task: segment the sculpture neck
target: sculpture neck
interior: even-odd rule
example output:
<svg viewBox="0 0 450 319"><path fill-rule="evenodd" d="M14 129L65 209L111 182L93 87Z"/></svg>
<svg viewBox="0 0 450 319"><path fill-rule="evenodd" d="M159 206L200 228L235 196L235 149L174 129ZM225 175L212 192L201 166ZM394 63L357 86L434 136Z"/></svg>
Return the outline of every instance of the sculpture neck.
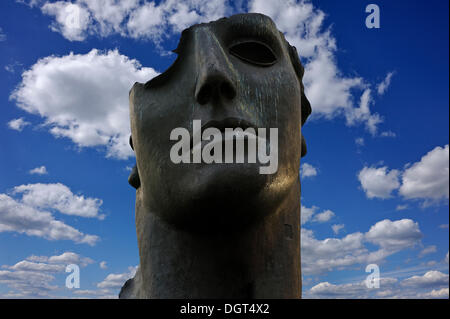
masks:
<svg viewBox="0 0 450 319"><path fill-rule="evenodd" d="M136 223L139 242L140 264L139 269L134 279L126 284L122 289L120 298L153 298L301 298L300 241L300 181L296 182L288 195L274 213L268 216L258 223L242 231L228 234L200 234L177 230L152 213L143 211L142 203L138 189L136 200Z"/></svg>

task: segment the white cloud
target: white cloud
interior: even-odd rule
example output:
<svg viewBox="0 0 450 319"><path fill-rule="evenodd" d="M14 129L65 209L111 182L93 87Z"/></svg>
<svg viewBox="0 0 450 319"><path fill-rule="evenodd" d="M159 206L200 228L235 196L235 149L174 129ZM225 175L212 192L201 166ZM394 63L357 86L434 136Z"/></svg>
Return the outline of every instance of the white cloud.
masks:
<svg viewBox="0 0 450 319"><path fill-rule="evenodd" d="M96 298L103 299L118 298L119 291L126 281L134 276L138 267L129 266L127 272L116 274L112 273L112 274L107 275L105 279L97 284L98 289L86 290L75 290L73 293L81 298L90 298L94 297ZM101 262L100 265L103 263L107 262ZM106 268L101 269L107 269Z"/></svg>
<svg viewBox="0 0 450 319"><path fill-rule="evenodd" d="M145 82L158 74L153 69L142 67L137 61L120 54L117 50L105 52L101 52L95 49L86 54L71 54L61 57L51 56L41 59L28 70L22 74L22 81L13 93L10 98L16 101L18 106L29 113L38 115L45 119L45 126L55 137L67 137L80 147L86 147L105 146L107 151L107 156L124 159L134 154L128 144L128 140L130 132L128 109L128 93L134 82Z"/></svg>
<svg viewBox="0 0 450 319"><path fill-rule="evenodd" d="M82 195L74 195L69 188L61 183L51 184L44 184L38 183L36 184L32 184L22 185L14 187L14 194L22 194L21 202L26 205L39 209L53 209L58 211L63 214L85 217L95 217L100 219L104 219L104 215L99 215L99 209L102 204L102 200L95 198L86 198Z"/></svg>
<svg viewBox="0 0 450 319"><path fill-rule="evenodd" d="M82 41L92 34L98 35L102 37L117 34L125 37L150 39L158 43L164 38L193 24L215 20L226 15L231 11L225 1L219 0L208 1L198 0L192 0L182 3L172 0L159 1L161 2L130 0L123 1L111 0L77 0L73 2L67 1L58 1L54 3L46 2L41 8L43 13L51 16L55 19L51 26L52 30L59 33L70 41Z"/></svg>
<svg viewBox="0 0 450 319"><path fill-rule="evenodd" d="M4 68L7 72L11 73L15 73L14 69L12 65L6 65Z"/></svg>
<svg viewBox="0 0 450 319"><path fill-rule="evenodd" d="M386 166L384 167L377 168L373 167L364 167L358 174L358 178L364 191L365 191L367 197L370 198L378 197L383 199L390 198L393 190L399 188L400 184L398 179L399 175L399 171L394 169L389 172Z"/></svg>
<svg viewBox="0 0 450 319"><path fill-rule="evenodd" d="M438 271L428 271L422 276L413 276L407 279L403 280L401 284L404 286L419 288L429 288L441 286L448 286L449 282L449 275Z"/></svg>
<svg viewBox="0 0 450 319"><path fill-rule="evenodd" d="M446 281L448 286L448 276L437 271L429 271L423 276L415 276L401 281L396 278L380 278L380 287L377 289L371 289L366 286L365 280L361 281L339 284L334 284L327 282L320 282L305 292L303 298L307 299L314 298L337 298L356 299L379 298L390 298L394 299L405 298L420 299L429 298L433 299L442 298L448 298L448 287L444 288L439 288L445 285ZM425 289L436 288L430 291Z"/></svg>
<svg viewBox="0 0 450 319"><path fill-rule="evenodd" d="M364 237L362 233L353 233L346 236L341 239L335 238L327 238L323 240L319 240L315 238L313 233L311 230L303 228L301 234L302 271L304 275L308 275L330 271L335 268L346 267L365 261L368 253L367 249L364 247L363 242Z"/></svg>
<svg viewBox="0 0 450 319"><path fill-rule="evenodd" d="M350 112L352 115L353 104L351 90L362 87L362 78L341 78L334 58L331 52L320 52L309 62L305 62L305 72L304 81L306 94L313 108L313 117L319 117L332 118L343 113ZM305 52L299 46L300 56Z"/></svg>
<svg viewBox="0 0 450 319"><path fill-rule="evenodd" d="M358 146L364 146L365 144L364 138L360 137L355 139L355 144Z"/></svg>
<svg viewBox="0 0 450 319"><path fill-rule="evenodd" d="M107 269L108 267L107 266L107 262L105 261L101 261L99 264L100 268L103 269Z"/></svg>
<svg viewBox="0 0 450 319"><path fill-rule="evenodd" d="M301 166L301 168L300 173L303 178L312 177L317 175L317 169L312 165L308 163L303 163Z"/></svg>
<svg viewBox="0 0 450 319"><path fill-rule="evenodd" d="M425 265L430 267L435 266L439 263L438 262L433 260L429 260L431 261L428 261L424 263L421 264L425 264Z"/></svg>
<svg viewBox="0 0 450 319"><path fill-rule="evenodd" d="M319 208L315 206L313 206L310 208L306 207L302 205L301 208L301 223L302 225L310 221L317 222L321 223L329 221L329 220L336 215L330 210L325 210L320 213L317 213L317 212Z"/></svg>
<svg viewBox="0 0 450 319"><path fill-rule="evenodd" d="M429 254L437 252L437 247L435 245L431 245L427 247L426 247L419 253L419 257L422 257Z"/></svg>
<svg viewBox="0 0 450 319"><path fill-rule="evenodd" d="M83 267L93 263L94 261L88 257L84 257L76 253L72 252L65 252L60 255L56 255L48 257L46 256L39 256L33 255L26 258L28 260L33 262L37 262L53 264L61 264L65 265L72 264L76 264Z"/></svg>
<svg viewBox="0 0 450 319"><path fill-rule="evenodd" d="M64 252L63 254L49 257L45 256L31 256L11 266L3 265L2 268L7 270L0 270L0 283L5 285L14 290L4 297L14 298L53 297L50 293L57 290L58 286L50 284L55 280L55 274L61 273L65 273L65 269L68 264L75 263L83 267L93 262L91 258L84 257L72 252Z"/></svg>
<svg viewBox="0 0 450 319"><path fill-rule="evenodd" d="M74 3L63 1L52 2L46 2L41 9L43 13L54 17L55 20L50 27L52 31L59 32L67 39L71 41L83 41L86 37L86 32L90 23L91 19L89 11L85 8L76 3Z"/></svg>
<svg viewBox="0 0 450 319"><path fill-rule="evenodd" d="M72 292L78 297L74 298L93 298L93 297L101 299L117 299L120 289L128 279L132 278L136 274L137 267L129 266L127 272L116 274L112 273L112 274L107 275L105 279L97 284L97 289L93 289L83 290L77 289ZM102 269L106 269L106 263L107 262L103 261L99 263ZM105 267L102 267L103 264Z"/></svg>
<svg viewBox="0 0 450 319"><path fill-rule="evenodd" d="M330 210L326 210L322 212L315 215L313 219L313 221L320 222L320 223L329 221L331 218L335 216L335 214Z"/></svg>
<svg viewBox="0 0 450 319"><path fill-rule="evenodd" d="M9 269L14 270L28 271L47 272L53 273L62 271L65 269L65 265L61 265L61 264L58 265L54 264L55 265L50 264L33 262L25 260L19 262L12 266L8 267Z"/></svg>
<svg viewBox="0 0 450 319"><path fill-rule="evenodd" d="M319 207L314 206L310 208L301 205L301 223L302 225L311 220L312 217L315 213L318 208Z"/></svg>
<svg viewBox="0 0 450 319"><path fill-rule="evenodd" d="M364 167L358 174L358 178L365 193L368 198L378 197L383 199L392 197L391 193L398 188L398 194L407 199L423 199L425 206L433 203L437 203L441 200L445 199L449 200L449 144L442 147L438 146L422 157L420 161L413 164L407 164L402 172L395 169L389 170L387 166L378 168L374 167ZM402 210L407 208L407 205L398 205L396 210ZM401 177L401 184L399 180Z"/></svg>
<svg viewBox="0 0 450 319"><path fill-rule="evenodd" d="M372 135L376 135L378 129L378 125L383 121L381 117L377 114L372 114L370 110L370 105L373 104L373 100L371 96L371 90L366 88L361 96L359 107L350 109L346 114L347 124L352 125L359 123L365 123L367 129Z"/></svg>
<svg viewBox="0 0 450 319"><path fill-rule="evenodd" d="M189 6L184 3L178 3L176 6L177 10L174 14L169 17L169 21L174 27L174 31L181 31L189 26L194 24L198 21L202 20L202 18L196 11L192 10Z"/></svg>
<svg viewBox="0 0 450 319"><path fill-rule="evenodd" d="M8 122L8 127L14 130L19 131L19 132L23 130L24 127L31 124L31 123L26 121L22 118L16 118L18 119L14 119Z"/></svg>
<svg viewBox="0 0 450 319"><path fill-rule="evenodd" d="M343 224L334 224L333 226L332 224L332 229L334 233L335 234L337 235L343 228L344 230L345 225Z"/></svg>
<svg viewBox="0 0 450 319"><path fill-rule="evenodd" d="M365 238L369 241L387 250L391 250L395 251L414 246L419 242L422 236L418 223L410 219L405 219L394 221L387 219L385 219L372 226L369 231L365 234Z"/></svg>
<svg viewBox="0 0 450 319"><path fill-rule="evenodd" d="M45 166L41 166L30 170L29 173L32 174L43 175L48 174L48 172Z"/></svg>
<svg viewBox="0 0 450 319"><path fill-rule="evenodd" d="M384 131L380 133L380 136L383 137L396 137L396 134L394 132L390 131Z"/></svg>
<svg viewBox="0 0 450 319"><path fill-rule="evenodd" d="M379 95L383 95L389 87L391 82L391 79L394 74L394 72L388 72L384 80L377 85L377 91Z"/></svg>
<svg viewBox="0 0 450 319"><path fill-rule="evenodd" d="M42 5L46 0L14 0L18 3L20 3L26 5L31 8Z"/></svg>
<svg viewBox="0 0 450 319"><path fill-rule="evenodd" d="M328 238L321 240L315 238L313 231L308 229L302 228L301 235L302 271L304 275L318 274L336 269L344 269L356 265L366 265L372 263L380 263L387 257L402 250L413 247L419 243L422 235L418 227L418 224L408 219L404 219L396 221L384 220L373 225L367 233L356 232L347 235L342 238ZM374 244L379 247L377 250L370 250L366 247L366 243Z"/></svg>
<svg viewBox="0 0 450 319"><path fill-rule="evenodd" d="M445 257L445 259L444 259L447 264L449 263L449 253L448 251Z"/></svg>
<svg viewBox="0 0 450 319"><path fill-rule="evenodd" d="M70 240L79 243L86 243L92 246L99 240L99 236L85 234L74 228L54 218L51 213L36 208L20 201L16 200L5 194L0 194L0 232L11 232L24 233L30 236L35 236L44 238L50 240Z"/></svg>
<svg viewBox="0 0 450 319"><path fill-rule="evenodd" d="M442 288L437 290L433 289L431 292L421 295L425 298L440 299L448 299L449 297L449 288Z"/></svg>
<svg viewBox="0 0 450 319"><path fill-rule="evenodd" d="M305 297L307 298L334 298L338 299L342 298L351 299L359 299L374 298L375 292L381 292L377 289L371 289L367 288L365 280L360 282L352 283L340 284L338 285L327 282L322 282L312 287L307 293ZM380 278L380 287L383 287L383 292L387 293L391 292L391 290L395 285L397 283L397 279L393 278Z"/></svg>
<svg viewBox="0 0 450 319"><path fill-rule="evenodd" d="M53 291L59 287L50 284L55 278L54 276L46 272L26 271L21 270L17 271L5 270L0 270L0 284L5 284L10 288L19 292L14 294L10 297L16 298L33 297L37 297L41 298L49 296L49 292Z"/></svg>
<svg viewBox="0 0 450 319"><path fill-rule="evenodd" d="M158 42L164 33L163 21L164 17L163 18L164 13L162 8L158 6L153 2L147 2L132 12L129 19L127 23L127 29L130 36L134 38L151 38Z"/></svg>
<svg viewBox="0 0 450 319"><path fill-rule="evenodd" d="M113 290L107 289L87 290L76 289L73 293L83 299L87 299L90 298L95 297L99 299L117 299L118 297L118 293L111 291Z"/></svg>
<svg viewBox="0 0 450 319"><path fill-rule="evenodd" d="M94 32L104 37L114 33L118 33L125 36L123 29L123 23L125 19L130 13L134 9L139 5L139 0L119 0L121 1L113 0L79 0L76 2L90 13L92 20L88 21L89 23L88 27Z"/></svg>
<svg viewBox="0 0 450 319"><path fill-rule="evenodd" d="M16 61L14 62L4 66L4 69L8 72L13 74L18 70L23 68L23 64L19 62Z"/></svg>
<svg viewBox="0 0 450 319"><path fill-rule="evenodd" d="M134 276L136 272L137 268L138 267L131 267L131 265L128 269L128 272L117 274L110 274L101 282L97 284L98 289L99 288L106 289L120 289L126 281Z"/></svg>
<svg viewBox="0 0 450 319"><path fill-rule="evenodd" d="M399 192L402 196L408 199L422 199L434 201L437 201L441 199L449 199L449 145L442 147L438 146L422 157L420 161L405 169L404 173L402 175L402 183Z"/></svg>
<svg viewBox="0 0 450 319"><path fill-rule="evenodd" d="M165 11L169 13L168 21L172 26L173 30L178 32L195 23L206 22L213 21L228 15L234 10L228 6L228 1L218 0L205 1L203 0L191 0L182 4L179 2L171 0L165 2Z"/></svg>
<svg viewBox="0 0 450 319"><path fill-rule="evenodd" d="M396 211L400 211L408 209L408 205L404 204L400 204L396 206Z"/></svg>

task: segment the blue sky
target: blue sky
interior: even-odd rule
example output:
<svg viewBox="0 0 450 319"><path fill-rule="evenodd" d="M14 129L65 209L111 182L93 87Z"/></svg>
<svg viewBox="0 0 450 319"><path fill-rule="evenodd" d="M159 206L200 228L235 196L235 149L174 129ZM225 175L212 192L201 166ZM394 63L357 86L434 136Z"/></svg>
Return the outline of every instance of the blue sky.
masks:
<svg viewBox="0 0 450 319"><path fill-rule="evenodd" d="M238 12L258 12L268 14L298 51L305 68L305 90L314 111L302 130L308 145L308 154L302 161L302 237L303 295L308 298L448 298L449 104L448 1L251 1L140 1L86 0L60 1L1 1L0 9L0 141L0 298L39 297L80 297L84 298L115 297L124 281L132 276L139 262L134 222L134 192L126 180L135 161L129 145L128 91L135 81L145 82L168 67L176 57L169 51L176 47L181 30L193 23L209 21ZM64 267L72 262L81 267L81 289L66 289ZM368 289L364 283L367 264L378 264L381 278L379 289ZM372 2L380 7L380 29L367 29L365 6Z"/></svg>

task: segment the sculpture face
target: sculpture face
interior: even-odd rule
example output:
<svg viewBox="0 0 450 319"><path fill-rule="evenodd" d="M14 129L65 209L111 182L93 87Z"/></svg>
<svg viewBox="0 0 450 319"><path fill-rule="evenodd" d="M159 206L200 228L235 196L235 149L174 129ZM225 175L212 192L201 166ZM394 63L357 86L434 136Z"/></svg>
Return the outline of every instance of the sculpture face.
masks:
<svg viewBox="0 0 450 319"><path fill-rule="evenodd" d="M259 14L241 14L206 24L196 25L183 31L176 53L179 57L168 70L145 84L136 83L130 93L130 110L133 144L136 155L140 184L137 196L145 210L178 227L198 231L215 231L247 225L274 211L293 185L297 181L301 154L302 93L301 84L293 64L291 49L270 18ZM174 164L170 158L170 150L176 142L169 139L172 129L180 127L192 132L193 120L201 120L202 125L212 123L216 126L242 127L242 123L258 128L278 128L278 171L268 175L260 174L261 163L182 163Z"/></svg>

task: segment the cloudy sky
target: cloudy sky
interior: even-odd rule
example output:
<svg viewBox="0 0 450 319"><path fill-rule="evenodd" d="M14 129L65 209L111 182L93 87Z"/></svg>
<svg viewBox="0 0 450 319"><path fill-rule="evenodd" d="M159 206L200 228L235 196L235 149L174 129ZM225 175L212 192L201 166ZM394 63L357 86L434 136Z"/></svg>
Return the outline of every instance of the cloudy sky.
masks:
<svg viewBox="0 0 450 319"><path fill-rule="evenodd" d="M339 1L254 0L250 1L196 0L183 1L113 0L74 0L70 1L8 0L0 3L0 298L58 297L81 298L116 297L124 281L133 275L139 262L134 222L134 190L126 182L135 160L129 145L128 92L134 82L145 82L166 69L176 59L172 51L176 46L181 30L194 23L205 22L240 12L259 12L270 16L292 45L296 46L305 67L304 81L313 112L303 129L309 149L299 172L302 180L302 248L303 294L305 298L449 298L449 213L449 88L448 2L439 0L417 1ZM81 277L79 290L65 288L66 264L79 264ZM380 11L380 29L367 29L365 7L370 2L378 4ZM368 264L378 264L381 278L379 288L367 289L365 269Z"/></svg>

